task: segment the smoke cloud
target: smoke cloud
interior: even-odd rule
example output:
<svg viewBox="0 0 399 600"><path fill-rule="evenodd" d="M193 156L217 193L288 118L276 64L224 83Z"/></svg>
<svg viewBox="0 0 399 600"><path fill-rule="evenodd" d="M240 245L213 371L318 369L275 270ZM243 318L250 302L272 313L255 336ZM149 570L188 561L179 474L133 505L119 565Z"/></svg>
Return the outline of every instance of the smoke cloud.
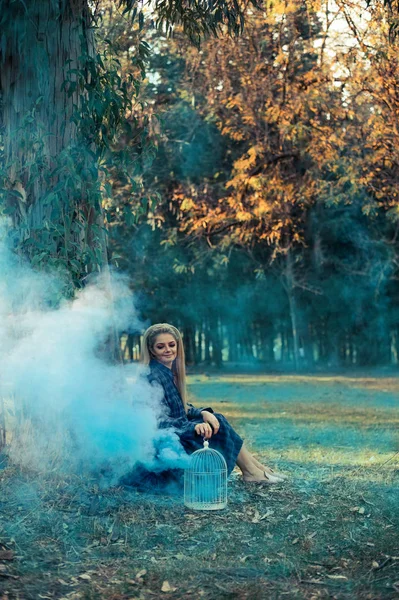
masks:
<svg viewBox="0 0 399 600"><path fill-rule="evenodd" d="M55 275L38 273L13 253L9 246L7 222L0 223L0 358L2 369L0 393L7 399L10 412L14 414L13 438L10 447L10 458L23 467L43 471L60 468L69 472L83 472L102 473L104 479L113 484L140 462L153 471L184 466L186 457L174 431L157 431L157 419L160 409L160 391L150 385L146 378L147 368L140 365L125 366L106 363L100 351L113 329L143 329L134 307L132 293L125 278L113 273L110 278L99 277L77 293L73 300L61 299L62 281Z"/></svg>

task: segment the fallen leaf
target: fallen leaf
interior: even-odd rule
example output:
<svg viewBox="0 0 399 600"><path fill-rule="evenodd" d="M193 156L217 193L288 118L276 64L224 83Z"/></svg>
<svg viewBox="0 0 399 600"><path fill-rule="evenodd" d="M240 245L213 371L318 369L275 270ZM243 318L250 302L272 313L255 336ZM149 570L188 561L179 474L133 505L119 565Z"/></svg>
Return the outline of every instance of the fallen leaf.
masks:
<svg viewBox="0 0 399 600"><path fill-rule="evenodd" d="M145 575L147 574L147 570L145 569L143 569L139 571L135 576L135 578L136 580L141 578Z"/></svg>
<svg viewBox="0 0 399 600"><path fill-rule="evenodd" d="M299 538L295 538L292 542L292 545L294 545L298 543L299 542Z"/></svg>
<svg viewBox="0 0 399 600"><path fill-rule="evenodd" d="M378 562L374 560L373 562L372 560L372 568L375 569L379 568L379 564Z"/></svg>
<svg viewBox="0 0 399 600"><path fill-rule="evenodd" d="M261 521L268 518L268 517L273 515L274 513L274 511L268 509L266 513L265 514L261 516L259 520Z"/></svg>
<svg viewBox="0 0 399 600"><path fill-rule="evenodd" d="M364 514L365 512L365 508L363 507L355 506L349 509L352 512L356 512L360 514Z"/></svg>
<svg viewBox="0 0 399 600"><path fill-rule="evenodd" d="M176 591L177 588L176 587L172 587L166 579L162 584L161 591L167 593Z"/></svg>
<svg viewBox="0 0 399 600"><path fill-rule="evenodd" d="M89 574L85 573L84 574L80 574L78 577L79 579L86 580L91 580L91 576Z"/></svg>
<svg viewBox="0 0 399 600"><path fill-rule="evenodd" d="M268 493L260 492L256 492L255 495L260 497L263 498L268 498L270 497Z"/></svg>
<svg viewBox="0 0 399 600"><path fill-rule="evenodd" d="M260 521L260 514L258 510L255 510L254 515L254 516L251 522L254 523L259 523Z"/></svg>
<svg viewBox="0 0 399 600"><path fill-rule="evenodd" d="M348 580L348 578L346 576L342 575L328 575L327 573L326 577L330 579L337 580Z"/></svg>

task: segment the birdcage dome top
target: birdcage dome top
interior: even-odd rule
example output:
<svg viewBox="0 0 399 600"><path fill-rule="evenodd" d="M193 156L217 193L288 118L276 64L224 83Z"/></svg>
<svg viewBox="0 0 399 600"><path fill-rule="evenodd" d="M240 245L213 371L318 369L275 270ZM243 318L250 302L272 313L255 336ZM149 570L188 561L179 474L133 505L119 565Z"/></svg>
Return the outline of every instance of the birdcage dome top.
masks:
<svg viewBox="0 0 399 600"><path fill-rule="evenodd" d="M204 443L204 448L198 450L191 455L191 461L190 468L198 472L201 471L209 472L212 471L227 470L226 462L224 458L220 452L209 447L209 442L205 440Z"/></svg>

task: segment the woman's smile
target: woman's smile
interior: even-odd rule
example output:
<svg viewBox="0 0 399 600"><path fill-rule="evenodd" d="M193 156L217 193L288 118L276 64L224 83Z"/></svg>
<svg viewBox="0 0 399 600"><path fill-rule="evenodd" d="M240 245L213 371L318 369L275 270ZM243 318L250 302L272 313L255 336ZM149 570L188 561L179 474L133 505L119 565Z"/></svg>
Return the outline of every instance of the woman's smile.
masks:
<svg viewBox="0 0 399 600"><path fill-rule="evenodd" d="M177 355L177 343L174 337L170 334L159 334L156 338L152 351L154 358L169 368L171 368L174 361Z"/></svg>

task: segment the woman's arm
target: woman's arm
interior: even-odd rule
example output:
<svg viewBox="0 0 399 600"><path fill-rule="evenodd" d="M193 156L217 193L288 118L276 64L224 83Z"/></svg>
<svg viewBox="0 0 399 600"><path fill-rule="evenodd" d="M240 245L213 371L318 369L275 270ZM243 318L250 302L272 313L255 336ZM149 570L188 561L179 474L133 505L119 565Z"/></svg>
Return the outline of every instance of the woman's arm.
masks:
<svg viewBox="0 0 399 600"><path fill-rule="evenodd" d="M202 410L202 416L204 423L209 424L212 428L214 434L218 433L220 426L220 425L219 421L214 414L206 410Z"/></svg>
<svg viewBox="0 0 399 600"><path fill-rule="evenodd" d="M162 414L158 421L158 427L162 429L171 428L175 429L179 433L192 433L194 430L195 424L192 423L183 418L175 418Z"/></svg>
<svg viewBox="0 0 399 600"><path fill-rule="evenodd" d="M213 409L209 407L205 408L201 408L199 409L193 406L193 405L189 403L187 404L188 408L187 415L188 419L192 420L195 419L202 419L203 417L202 412L205 411L210 412L208 413L213 413Z"/></svg>
<svg viewBox="0 0 399 600"><path fill-rule="evenodd" d="M204 424L209 424L212 428L214 434L218 433L220 426L218 419L214 416L213 412L214 412L212 408L208 407L209 408L204 408L196 409L192 404L188 404L187 416L189 420L197 419L202 419ZM205 437L210 437L209 435Z"/></svg>

